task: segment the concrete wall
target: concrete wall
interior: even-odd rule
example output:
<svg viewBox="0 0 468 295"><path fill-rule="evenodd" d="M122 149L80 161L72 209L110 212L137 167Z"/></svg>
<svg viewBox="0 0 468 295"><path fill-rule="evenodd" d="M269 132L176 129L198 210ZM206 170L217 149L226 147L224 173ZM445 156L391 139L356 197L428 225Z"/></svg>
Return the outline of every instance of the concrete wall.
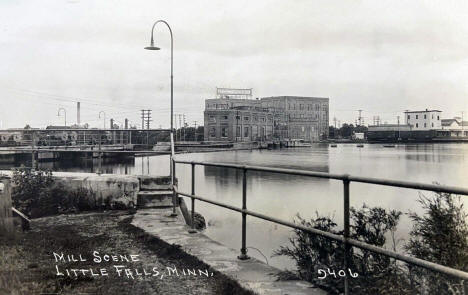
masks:
<svg viewBox="0 0 468 295"><path fill-rule="evenodd" d="M139 190L139 178L136 176L125 175L107 174L98 175L91 173L53 172L53 177L57 183L63 184L66 189L72 191L81 188L88 189L91 193L88 195L90 204L94 204L98 207L109 203L112 207L121 208L131 208L137 205L137 197ZM0 176L12 177L12 171L0 171Z"/></svg>
<svg viewBox="0 0 468 295"><path fill-rule="evenodd" d="M13 220L11 208L11 194L10 189L9 180L0 178L0 236L7 236L11 235L14 229L13 224Z"/></svg>

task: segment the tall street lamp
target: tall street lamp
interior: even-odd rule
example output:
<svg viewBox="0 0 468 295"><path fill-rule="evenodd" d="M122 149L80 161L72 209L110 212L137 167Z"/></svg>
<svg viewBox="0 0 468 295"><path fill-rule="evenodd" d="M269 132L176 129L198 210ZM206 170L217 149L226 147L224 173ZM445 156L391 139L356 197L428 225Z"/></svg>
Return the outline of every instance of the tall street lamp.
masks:
<svg viewBox="0 0 468 295"><path fill-rule="evenodd" d="M104 111L100 111L99 114L99 118L101 118L101 113L103 113L103 129L105 129L106 119L106 115Z"/></svg>
<svg viewBox="0 0 468 295"><path fill-rule="evenodd" d="M170 126L170 140L171 148L170 163L170 167L171 181L174 188L175 181L175 163L173 162L174 152L174 148L173 125L173 115L174 117L173 110L173 36L172 29L166 21L162 20L158 20L152 25L151 35L151 39L150 46L143 48L149 50L160 50L160 48L154 45L154 28L158 23L162 23L166 25L169 30L170 35L171 39L171 65L170 69L171 89L171 108L170 119L171 117ZM173 211L172 216L176 216L175 205L175 195L174 193L173 202Z"/></svg>
<svg viewBox="0 0 468 295"><path fill-rule="evenodd" d="M151 32L151 39L150 46L144 48L144 49L149 50L160 50L160 48L155 46L154 45L154 39L153 35L155 26L159 23L164 23L167 27L169 29L171 40L171 66L170 70L171 86L171 117L170 115L171 120L170 129L171 151L171 160L174 155L174 151L173 130L173 34L171 29L169 25L166 21L162 20L158 20L153 24Z"/></svg>
<svg viewBox="0 0 468 295"><path fill-rule="evenodd" d="M61 108L58 109L58 113L57 116L60 116L60 113L63 109L64 115L64 124L66 127L66 109L65 109L61 107Z"/></svg>

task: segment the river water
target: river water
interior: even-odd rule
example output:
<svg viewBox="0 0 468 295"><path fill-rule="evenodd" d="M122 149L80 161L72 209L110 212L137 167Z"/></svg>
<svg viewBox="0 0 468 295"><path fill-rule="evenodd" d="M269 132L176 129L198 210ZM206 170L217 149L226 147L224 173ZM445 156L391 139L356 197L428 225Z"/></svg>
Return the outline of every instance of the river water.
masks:
<svg viewBox="0 0 468 295"><path fill-rule="evenodd" d="M426 144L398 145L394 148L386 148L381 145L366 144L362 149L353 144L340 144L335 149L325 144L317 144L309 148L294 148L275 150L229 151L221 152L185 154L177 155L178 159L302 169L313 171L336 173L347 173L352 175L421 182L467 187L468 171L468 144ZM296 214L306 218L316 217L316 214L333 216L340 226L343 219L343 185L341 181L259 172L248 172L247 193L248 197L247 206L249 210L269 215L292 222ZM378 206L388 209L400 210L404 213L411 211L419 213L423 212L418 200L420 192L430 196L431 193L407 189L352 183L350 187L350 205L356 207L367 206ZM248 216L247 237L248 254L277 267L290 269L295 266L289 259L282 257L271 257L273 251L281 245L288 245L288 239L292 234L291 229ZM241 207L242 203L242 172L234 169L196 166L196 194L221 202ZM239 213L197 201L196 210L204 216L208 224L204 234L234 249L241 249L241 217ZM113 162L103 163L105 173L169 175L169 156L152 156L130 159L117 163ZM42 166L62 171L94 171L97 162L67 162L41 163ZM176 169L180 191L191 192L191 166L178 164ZM407 216L403 214L396 233L400 248L407 236L412 224ZM190 200L186 199L187 205L190 206Z"/></svg>

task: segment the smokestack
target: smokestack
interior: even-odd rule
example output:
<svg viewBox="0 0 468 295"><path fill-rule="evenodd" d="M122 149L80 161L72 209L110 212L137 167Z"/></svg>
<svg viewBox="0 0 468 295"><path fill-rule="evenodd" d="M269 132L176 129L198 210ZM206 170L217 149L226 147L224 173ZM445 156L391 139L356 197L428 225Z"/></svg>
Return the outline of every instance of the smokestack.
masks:
<svg viewBox="0 0 468 295"><path fill-rule="evenodd" d="M114 129L114 119L111 118L110 121L110 129Z"/></svg>
<svg viewBox="0 0 468 295"><path fill-rule="evenodd" d="M80 125L80 102L77 102L77 125Z"/></svg>
<svg viewBox="0 0 468 295"><path fill-rule="evenodd" d="M128 129L128 120L126 117L125 122L125 129Z"/></svg>

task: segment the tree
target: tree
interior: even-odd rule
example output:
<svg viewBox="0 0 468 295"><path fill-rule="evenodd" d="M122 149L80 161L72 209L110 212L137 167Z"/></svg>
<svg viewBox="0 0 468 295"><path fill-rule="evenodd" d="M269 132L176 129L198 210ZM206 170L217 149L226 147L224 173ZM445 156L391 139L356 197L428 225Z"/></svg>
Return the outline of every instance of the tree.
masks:
<svg viewBox="0 0 468 295"><path fill-rule="evenodd" d="M411 238L405 247L409 253L419 258L468 272L468 215L465 210L463 205L458 198L446 193L436 193L431 197L427 197L421 194L419 200L420 203L425 210L425 214L421 216L413 212L408 214L414 223L410 234ZM415 282L425 294L465 294L467 290L463 293L463 287L460 281L448 276L418 268L415 268L412 272L415 278Z"/></svg>

